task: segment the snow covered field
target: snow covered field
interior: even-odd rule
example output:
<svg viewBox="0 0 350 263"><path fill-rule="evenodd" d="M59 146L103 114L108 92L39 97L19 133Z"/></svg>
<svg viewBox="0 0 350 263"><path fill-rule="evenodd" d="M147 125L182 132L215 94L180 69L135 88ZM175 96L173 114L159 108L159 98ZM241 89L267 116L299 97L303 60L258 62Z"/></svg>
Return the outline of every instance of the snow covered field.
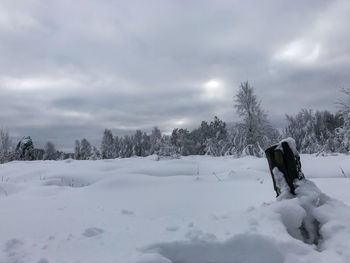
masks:
<svg viewBox="0 0 350 263"><path fill-rule="evenodd" d="M180 159L156 161L155 157L91 161L51 161L11 162L0 166L0 263L53 263L88 262L139 263L182 263L277 262L350 262L350 196L350 156L340 156L317 157L309 155L301 155L302 168L305 176L316 184L329 198L321 194L311 185L302 190L300 199L291 199L276 201L266 159L250 157L241 158L196 156L184 157ZM311 214L320 224L318 243L308 244L302 240L299 228L303 219L309 218ZM310 210L309 204L313 204L315 208ZM345 178L342 169L349 178Z"/></svg>

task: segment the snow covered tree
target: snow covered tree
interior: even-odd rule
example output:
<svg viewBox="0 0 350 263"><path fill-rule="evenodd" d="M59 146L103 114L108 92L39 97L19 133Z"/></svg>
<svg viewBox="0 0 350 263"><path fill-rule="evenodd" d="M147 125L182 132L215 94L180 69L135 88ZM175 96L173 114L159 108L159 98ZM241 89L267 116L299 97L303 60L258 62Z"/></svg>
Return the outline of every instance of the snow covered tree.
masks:
<svg viewBox="0 0 350 263"><path fill-rule="evenodd" d="M144 131L142 135L141 148L142 149L141 156L143 156L144 157L150 155L150 151L151 145L150 141L150 137L151 136L147 135Z"/></svg>
<svg viewBox="0 0 350 263"><path fill-rule="evenodd" d="M113 157L114 158L116 158L120 157L121 143L121 138L120 138L117 136L115 136L114 139Z"/></svg>
<svg viewBox="0 0 350 263"><path fill-rule="evenodd" d="M33 154L34 156L34 160L42 160L44 159L44 155L45 153L44 149L42 149L34 148Z"/></svg>
<svg viewBox="0 0 350 263"><path fill-rule="evenodd" d="M338 127L335 131L335 147L337 152L345 153L349 153L350 151L350 116L344 116L344 124L340 127Z"/></svg>
<svg viewBox="0 0 350 263"><path fill-rule="evenodd" d="M92 155L92 148L90 143L87 139L83 138L81 142L81 160L89 160Z"/></svg>
<svg viewBox="0 0 350 263"><path fill-rule="evenodd" d="M235 98L234 108L243 121L236 126L239 131L237 134L242 137L238 139L239 143L237 147L242 154L260 156L264 155L263 149L267 147L271 144L276 141L278 132L273 128L268 120L267 115L261 107L261 104L254 93L254 88L247 82L243 82L240 86Z"/></svg>
<svg viewBox="0 0 350 263"><path fill-rule="evenodd" d="M120 139L120 157L124 158L131 157L133 154L133 144L132 139L129 135L125 135L124 137Z"/></svg>
<svg viewBox="0 0 350 263"><path fill-rule="evenodd" d="M134 135L133 138L132 143L133 141L133 155L138 156L142 156L142 132L141 130L137 130Z"/></svg>
<svg viewBox="0 0 350 263"><path fill-rule="evenodd" d="M173 130L171 137L171 144L175 146L177 150L177 151L180 155L185 156L193 154L194 149L195 147L195 143L191 135L187 129L179 129L177 128Z"/></svg>
<svg viewBox="0 0 350 263"><path fill-rule="evenodd" d="M67 156L70 156L66 153L61 151L57 151L56 154L57 155L56 160L64 160L70 158Z"/></svg>
<svg viewBox="0 0 350 263"><path fill-rule="evenodd" d="M35 160L34 151L34 147L33 142L30 136L26 136L22 138L18 143L15 150L15 159L18 160L27 160L25 161Z"/></svg>
<svg viewBox="0 0 350 263"><path fill-rule="evenodd" d="M162 158L178 158L180 157L179 153L177 153L176 147L173 145L172 145L170 136L166 135L163 135L161 139L160 148L160 149L157 155L158 155L158 160Z"/></svg>
<svg viewBox="0 0 350 263"><path fill-rule="evenodd" d="M89 156L89 160L97 160L101 159L101 155L98 149L94 146L92 148L92 152L90 158Z"/></svg>
<svg viewBox="0 0 350 263"><path fill-rule="evenodd" d="M160 129L158 127L154 127L152 130L150 137L150 154L157 154L159 151L161 146L161 142L162 136Z"/></svg>
<svg viewBox="0 0 350 263"><path fill-rule="evenodd" d="M238 128L234 126L227 129L227 138L224 145L223 146L222 151L223 155L232 155L236 157L238 157L240 154L241 153L237 150L236 145L240 145L240 143L236 141L239 138L243 138L243 136L240 136L236 133L240 130L236 129Z"/></svg>
<svg viewBox="0 0 350 263"><path fill-rule="evenodd" d="M79 140L77 140L75 141L74 154L74 159L79 160L81 160L81 145Z"/></svg>
<svg viewBox="0 0 350 263"><path fill-rule="evenodd" d="M294 116L286 115L287 123L284 133L284 137L291 137L295 139L297 150L302 153L321 153L338 151L336 144L336 128L341 126L343 122L340 114L333 114L327 111L316 111L315 114L312 110L302 109L299 113Z"/></svg>
<svg viewBox="0 0 350 263"><path fill-rule="evenodd" d="M315 134L318 142L321 147L318 152L335 152L336 150L335 135L336 137L336 128L337 128L343 125L343 119L340 112L333 114L327 111L316 111L315 116L316 123L315 126Z"/></svg>
<svg viewBox="0 0 350 263"><path fill-rule="evenodd" d="M8 131L4 130L5 129L0 129L0 164L3 163L7 162L11 160L11 143Z"/></svg>
<svg viewBox="0 0 350 263"><path fill-rule="evenodd" d="M114 139L111 130L107 129L105 129L104 132L101 145L101 151L102 159L110 159L115 158L115 148Z"/></svg>
<svg viewBox="0 0 350 263"><path fill-rule="evenodd" d="M284 137L292 137L296 142L296 146L298 151L302 153L313 153L317 151L317 144L316 139L314 133L315 119L312 110L302 109L295 117L287 115L286 114L287 124L285 131Z"/></svg>
<svg viewBox="0 0 350 263"><path fill-rule="evenodd" d="M216 116L215 116L213 121L210 123L208 136L206 140L206 146L205 148L206 154L214 156L220 156L224 155L227 136L226 123L221 120Z"/></svg>
<svg viewBox="0 0 350 263"><path fill-rule="evenodd" d="M44 160L56 160L58 158L57 153L55 146L52 142L48 141L45 146L44 153L44 157L43 155Z"/></svg>
<svg viewBox="0 0 350 263"><path fill-rule="evenodd" d="M335 130L335 143L336 151L339 152L344 152L349 153L350 151L350 89L345 89L345 87L342 91L342 92L344 96L338 103L343 122L343 124Z"/></svg>
<svg viewBox="0 0 350 263"><path fill-rule="evenodd" d="M211 136L211 131L209 125L206 121L202 121L200 127L196 129L191 132L192 137L194 140L195 153L199 155L203 155L207 153L207 144L208 140Z"/></svg>

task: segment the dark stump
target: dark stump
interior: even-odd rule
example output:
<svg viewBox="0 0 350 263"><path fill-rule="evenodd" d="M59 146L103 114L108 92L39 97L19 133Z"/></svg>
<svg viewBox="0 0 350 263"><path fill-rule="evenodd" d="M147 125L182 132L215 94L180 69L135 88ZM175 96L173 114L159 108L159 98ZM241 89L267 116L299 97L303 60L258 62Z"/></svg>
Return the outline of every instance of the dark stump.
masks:
<svg viewBox="0 0 350 263"><path fill-rule="evenodd" d="M274 168L277 167L284 177L285 181L288 185L291 193L295 196L295 189L294 180L300 180L304 178L304 176L301 170L301 166L299 154L294 152L293 151L287 141L283 141L278 144L272 146L265 151L266 157L268 161L273 183L274 189L278 197L281 193L281 190L276 183L277 181L276 175L273 172Z"/></svg>

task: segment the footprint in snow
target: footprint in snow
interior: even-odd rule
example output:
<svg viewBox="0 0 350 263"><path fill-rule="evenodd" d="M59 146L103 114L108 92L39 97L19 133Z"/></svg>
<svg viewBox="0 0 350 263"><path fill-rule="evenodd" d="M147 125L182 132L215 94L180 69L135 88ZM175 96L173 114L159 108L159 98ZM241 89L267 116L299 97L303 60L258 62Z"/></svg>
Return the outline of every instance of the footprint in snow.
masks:
<svg viewBox="0 0 350 263"><path fill-rule="evenodd" d="M46 258L42 258L37 262L40 263L49 263L49 262Z"/></svg>
<svg viewBox="0 0 350 263"><path fill-rule="evenodd" d="M26 253L24 252L23 248L24 242L18 239L10 239L12 240L8 240L3 251L7 254L8 260L7 262L22 262L22 260L25 256Z"/></svg>
<svg viewBox="0 0 350 263"><path fill-rule="evenodd" d="M174 232L178 230L180 228L177 226L170 226L166 227L166 230L172 232Z"/></svg>
<svg viewBox="0 0 350 263"><path fill-rule="evenodd" d="M132 215L135 213L133 211L124 209L122 211L121 209L121 214L128 215Z"/></svg>
<svg viewBox="0 0 350 263"><path fill-rule="evenodd" d="M84 233L82 234L86 237L92 237L101 235L104 231L105 230L95 227L91 227L93 228L89 228L85 229Z"/></svg>
<svg viewBox="0 0 350 263"><path fill-rule="evenodd" d="M194 227L194 223L192 222L191 221L188 225L189 229L190 228Z"/></svg>

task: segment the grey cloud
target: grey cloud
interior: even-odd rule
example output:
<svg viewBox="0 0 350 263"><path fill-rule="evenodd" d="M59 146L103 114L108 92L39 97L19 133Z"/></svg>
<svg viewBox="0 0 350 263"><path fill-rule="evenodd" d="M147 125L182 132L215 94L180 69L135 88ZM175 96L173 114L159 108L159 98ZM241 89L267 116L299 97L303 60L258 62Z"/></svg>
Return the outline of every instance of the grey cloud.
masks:
<svg viewBox="0 0 350 263"><path fill-rule="evenodd" d="M32 135L40 146L48 139L55 141L58 147L69 148L76 138L86 137L97 143L104 128L112 128L118 134L125 134L137 128L148 130L156 124L164 131L169 131L181 120L188 129L199 125L201 120L211 120L215 114L229 122L237 120L232 108L232 98L240 82L249 80L255 88L273 123L282 128L285 113L292 114L303 108L328 109L335 110L334 102L339 96L338 88L349 85L350 53L350 34L347 29L350 6L347 1L314 0L310 1L280 1L276 0L260 1L253 0L243 1L110 1L106 0L70 1L34 1L4 0L0 5L0 44L0 125L8 127L13 136ZM205 97L204 84L213 79L221 81L224 86L221 97ZM296 41L300 41L311 48L320 46L319 55L314 61L306 61L309 50L303 51L303 45L288 51L286 57L282 57L286 48ZM294 51L295 57L289 57Z"/></svg>

